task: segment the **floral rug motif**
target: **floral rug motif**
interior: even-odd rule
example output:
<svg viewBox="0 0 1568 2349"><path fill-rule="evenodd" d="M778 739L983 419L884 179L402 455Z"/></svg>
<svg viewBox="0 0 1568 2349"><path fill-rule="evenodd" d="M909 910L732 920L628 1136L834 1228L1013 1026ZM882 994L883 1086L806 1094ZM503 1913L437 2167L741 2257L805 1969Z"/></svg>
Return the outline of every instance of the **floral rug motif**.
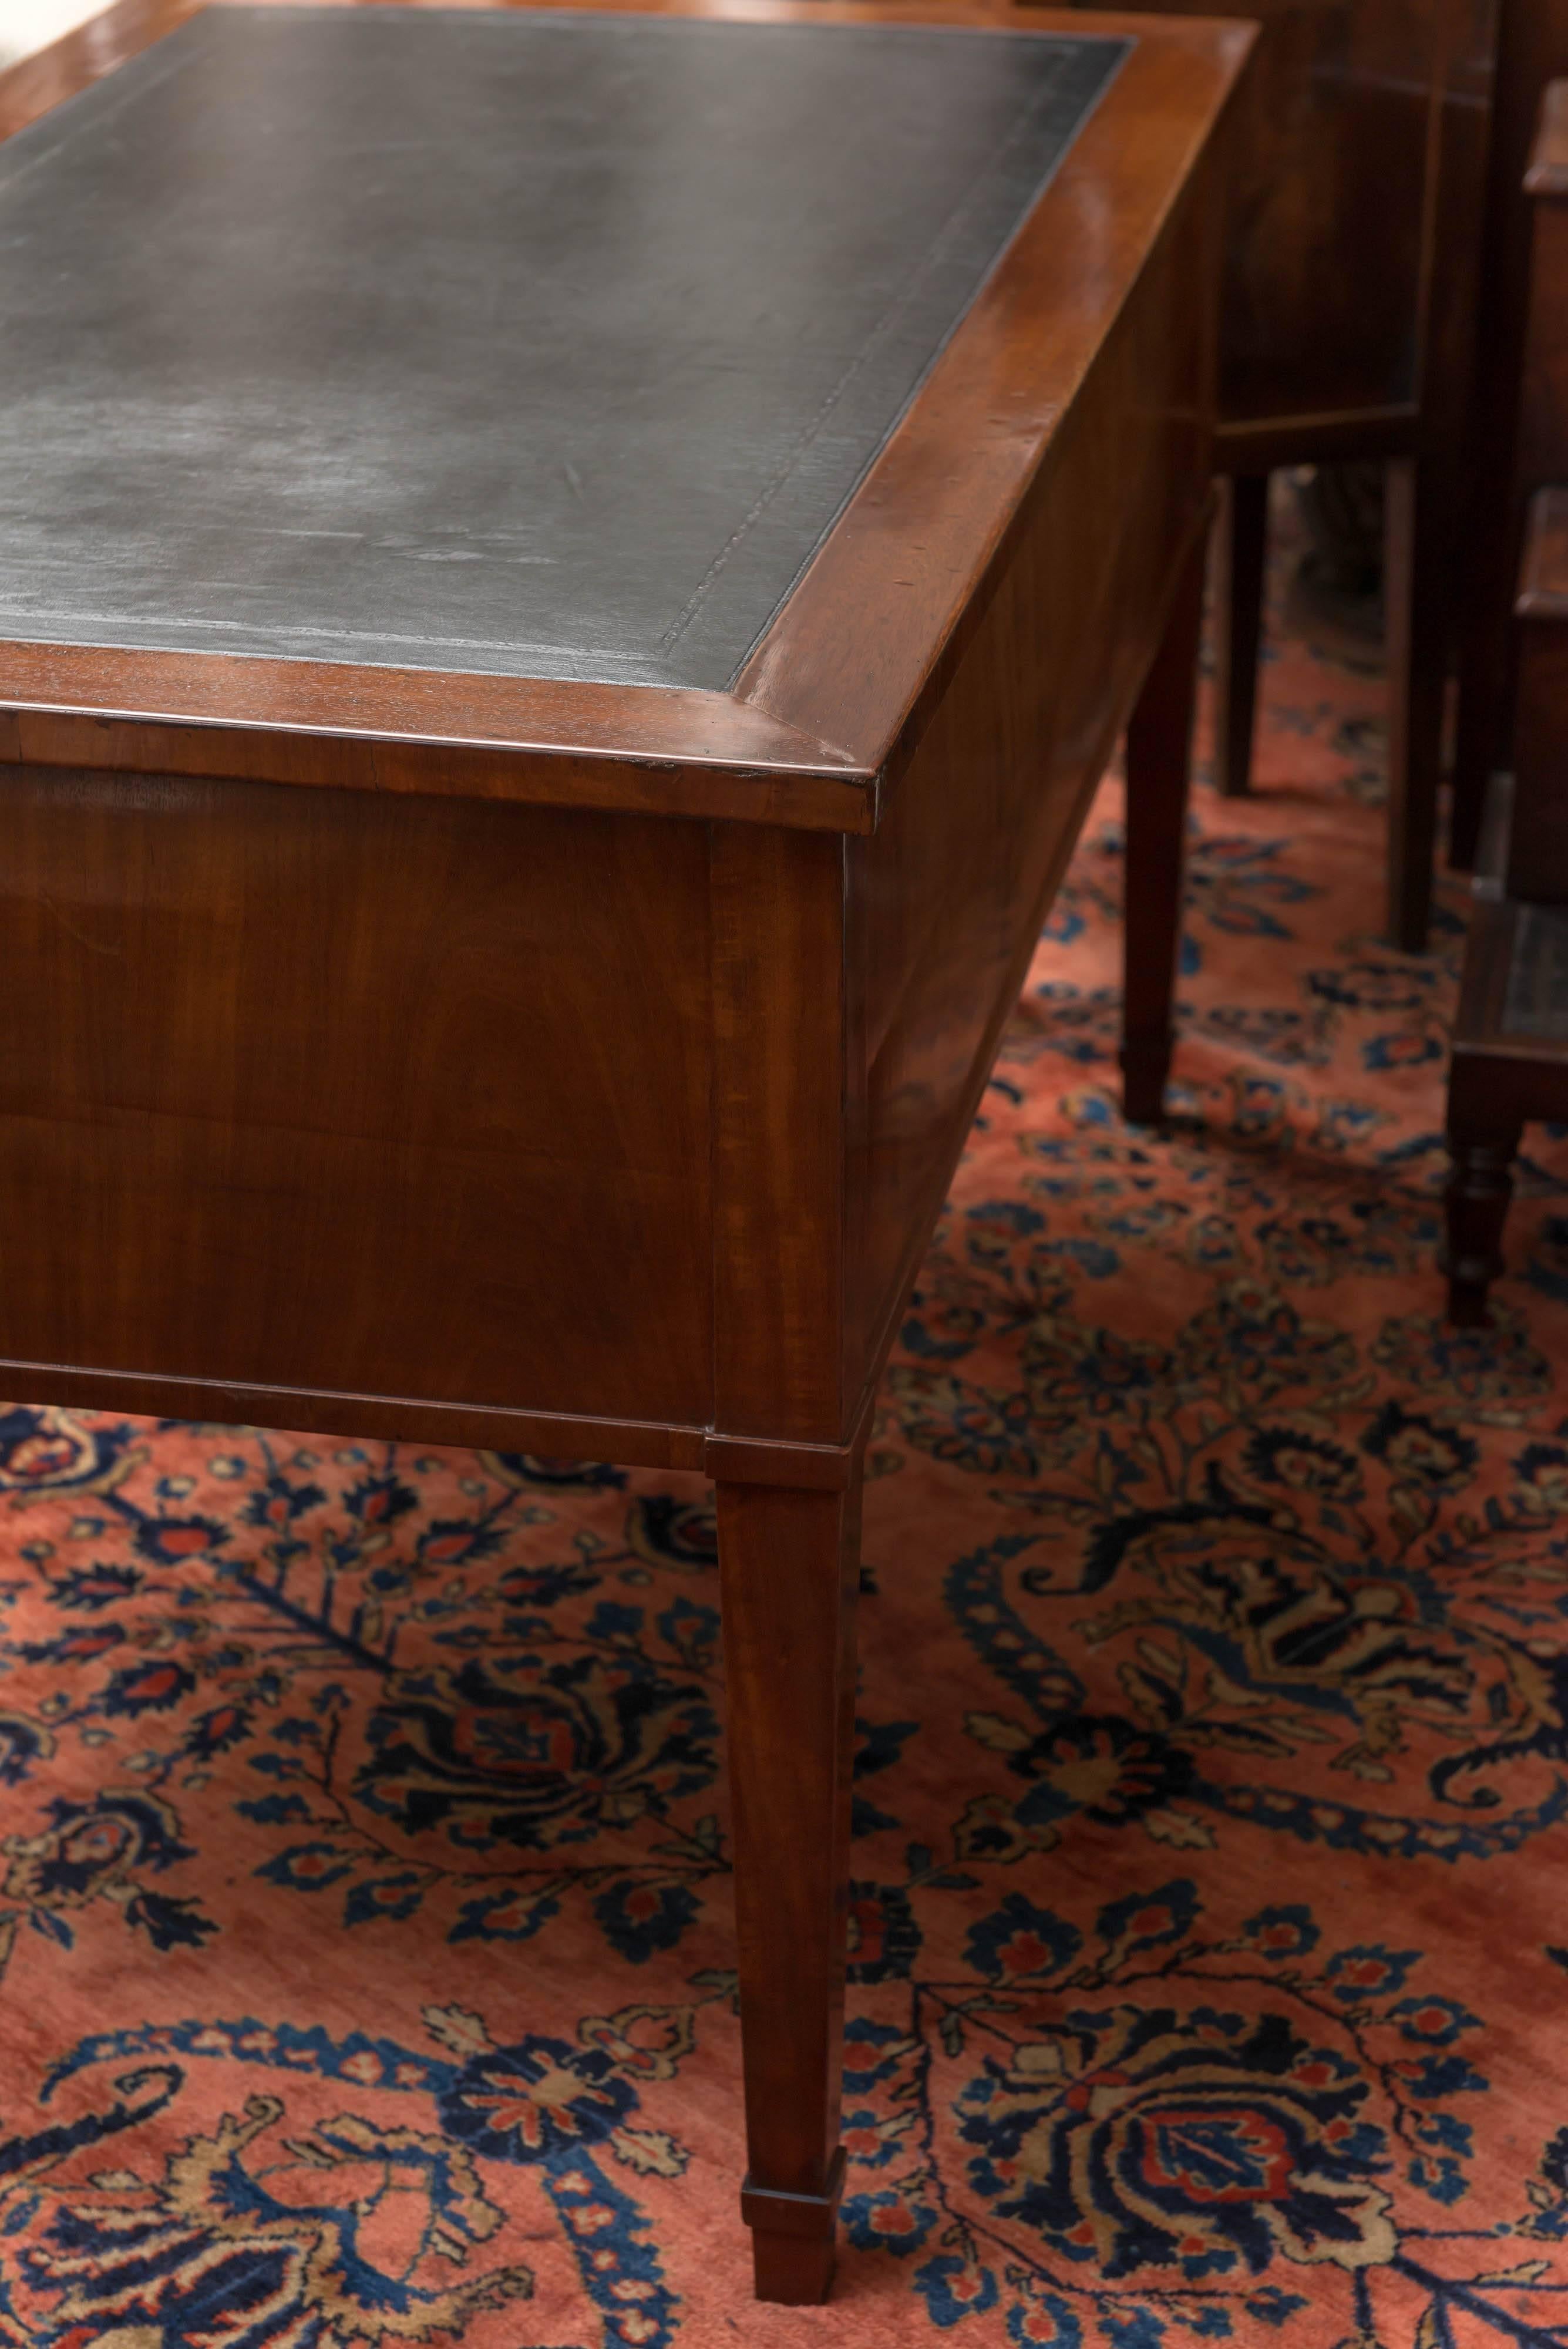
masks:
<svg viewBox="0 0 1568 2349"><path fill-rule="evenodd" d="M1381 945L1380 680L1372 660L1286 636L1270 666L1256 800L1195 809L1174 1126L1155 1139L1122 1124L1115 1077L1122 833L1110 782L1049 925L890 1367L870 1449L846 2078L845 2252L829 2308L756 2309L736 2204L742 2141L712 1516L701 1482L506 1455L441 1453L11 1406L0 1432L0 2343L6 2349L718 2349L890 2348L950 2335L968 2348L1550 2349L1568 2339L1568 1152L1533 1130L1492 1330L1452 1332L1436 1273L1444 1061L1465 899L1447 884L1429 957Z"/></svg>

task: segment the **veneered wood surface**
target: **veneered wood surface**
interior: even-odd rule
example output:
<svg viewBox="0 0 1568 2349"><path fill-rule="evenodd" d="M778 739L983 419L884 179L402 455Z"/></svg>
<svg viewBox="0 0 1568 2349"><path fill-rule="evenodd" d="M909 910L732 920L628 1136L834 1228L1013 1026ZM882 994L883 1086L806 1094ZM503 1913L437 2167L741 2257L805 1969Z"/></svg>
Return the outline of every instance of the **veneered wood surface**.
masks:
<svg viewBox="0 0 1568 2349"><path fill-rule="evenodd" d="M68 712L57 648L26 655L38 702L10 719L14 985L63 1008L13 1063L16 1195L46 1224L3 1337L34 1392L79 1394L100 1373L128 1403L365 1428L371 1422L499 1444L536 1439L761 1475L774 1444L803 1484L838 1485L877 1354L954 1156L1042 908L1157 638L1169 576L1204 491L1210 386L1204 356L1217 183L1199 163L1248 51L1246 32L1184 23L1143 41L792 602L737 699L153 654L105 656L115 716ZM156 26L157 10L123 10L59 53L84 72ZM246 1239L236 1269L218 1267L223 1202L244 1170ZM614 814L493 803L562 780ZM513 755L528 695L530 723L572 743L549 767ZM412 1053L460 1002L475 1027L453 1052ZM799 730L797 704L816 708L849 739L828 755ZM751 820L648 827L652 806ZM85 889L118 926L108 955L77 900ZM828 827L866 834L885 828L861 867ZM492 926L481 987L459 949ZM511 1123L473 1127L487 1091ZM713 766L673 765L695 734Z"/></svg>
<svg viewBox="0 0 1568 2349"><path fill-rule="evenodd" d="M1527 498L1539 487L1568 480L1568 205L1549 188L1534 197L1524 362L1522 370L1518 466L1521 489Z"/></svg>
<svg viewBox="0 0 1568 2349"><path fill-rule="evenodd" d="M939 1208L1048 905L1070 854L1093 790L1160 637L1173 582L1208 511L1214 335L1212 309L1195 290L1215 285L1221 193L1218 176L1200 169L1158 237L1134 297L1115 323L1023 512L995 591L943 682L943 690L894 785L877 833L849 847L853 957L862 977L867 1111L862 1258L850 1276L862 1350L847 1397L874 1377L929 1226ZM1173 864L1165 885L1174 903L1180 872Z"/></svg>
<svg viewBox="0 0 1568 2349"><path fill-rule="evenodd" d="M1431 245L1444 140L1455 133L1453 118L1484 109L1495 30L1495 0L1249 0L1236 11L1262 23L1262 39L1237 127L1236 191L1229 235L1220 396L1221 450L1252 464L1314 454L1337 419L1365 454L1365 434L1382 416L1415 417L1433 280ZM1160 13L1202 14L1205 0L1154 0Z"/></svg>
<svg viewBox="0 0 1568 2349"><path fill-rule="evenodd" d="M316 786L785 823L809 830L869 831L877 821L877 777L835 747L816 742L730 696L704 691L395 671L356 672L324 664L114 649L85 652L1 643L0 763L262 780ZM374 678L362 695L353 679Z"/></svg>
<svg viewBox="0 0 1568 2349"><path fill-rule="evenodd" d="M958 1150L1040 916L1158 635L1168 584L1205 494L1210 367L1217 179L1200 160L1247 52L1247 34L1186 23L1141 43L742 684L741 699L464 678L253 661L109 655L117 717L28 709L12 718L13 887L31 906L7 940L15 987L85 1011L37 1031L13 1135L20 1199L48 1225L4 1336L35 1392L78 1394L101 1371L128 1403L241 1415L406 1432L428 1405L432 1435L575 1447L763 1475L763 1444L792 1444L790 1477L836 1486L889 1326ZM213 1309L223 1201L243 1164L249 1180L244 1254ZM573 747L549 768L511 754L530 693ZM743 771L673 767L685 729L760 759ZM409 1061L408 1041L441 1032L443 1002L472 1005L472 1044ZM484 802L556 788L573 762L600 814ZM82 888L116 910L113 990L76 904ZM792 773L803 707L840 728L847 745ZM642 810L672 806L752 821L651 826ZM39 698L65 698L51 647L30 657ZM483 993L458 948L492 924ZM473 1130L487 1086L512 1123ZM522 952L530 922L554 928L549 956ZM214 750L237 773L226 783L198 779ZM809 832L840 822L866 848ZM138 716L171 702L193 724Z"/></svg>
<svg viewBox="0 0 1568 2349"><path fill-rule="evenodd" d="M40 1016L14 1019L0 1071L0 1185L10 1243L0 1343L10 1358L165 1376L703 1425L711 1416L707 829L658 819L18 769L7 779L0 988Z"/></svg>
<svg viewBox="0 0 1568 2349"><path fill-rule="evenodd" d="M720 825L713 830L711 864L713 1216L715 1350L714 1423L725 1434L842 1443L846 1436L841 1330L846 1269L846 1118L861 1080L846 1064L844 842Z"/></svg>

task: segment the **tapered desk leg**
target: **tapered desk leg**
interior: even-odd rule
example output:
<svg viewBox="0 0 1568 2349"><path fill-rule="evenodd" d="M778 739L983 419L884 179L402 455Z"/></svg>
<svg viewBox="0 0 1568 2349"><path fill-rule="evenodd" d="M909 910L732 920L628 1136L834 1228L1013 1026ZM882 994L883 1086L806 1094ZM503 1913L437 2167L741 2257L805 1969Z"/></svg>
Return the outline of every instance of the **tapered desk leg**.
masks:
<svg viewBox="0 0 1568 2349"><path fill-rule="evenodd" d="M1468 1098L1467 1069L1461 1062L1451 1080L1448 1137L1452 1166L1446 1192L1447 1230L1443 1263L1449 1280L1449 1318L1458 1327L1482 1327L1487 1323L1489 1286L1505 1270L1501 1244L1513 1190L1512 1168L1521 1137L1521 1122L1498 1111L1485 1099L1484 1081L1473 1090L1480 1099Z"/></svg>
<svg viewBox="0 0 1568 2349"><path fill-rule="evenodd" d="M842 2162L838 2145L850 1791L855 1716L855 1609L858 1578L859 1471L851 1490L835 1494L721 1483L718 1504L749 2168L742 2213L753 2230L757 2298L791 2304L825 2297L832 2274Z"/></svg>
<svg viewBox="0 0 1568 2349"><path fill-rule="evenodd" d="M1388 759L1388 937L1396 948L1422 952L1428 945L1439 791L1447 673L1447 533L1431 464L1402 458L1388 467L1386 533L1385 595L1389 701Z"/></svg>
<svg viewBox="0 0 1568 2349"><path fill-rule="evenodd" d="M1218 788L1224 797L1242 796L1250 792L1265 593L1269 475L1231 476L1224 481L1215 533L1215 591L1213 616L1215 663L1215 767Z"/></svg>
<svg viewBox="0 0 1568 2349"><path fill-rule="evenodd" d="M1207 546L1199 536L1178 585L1164 636L1127 730L1127 827L1124 926L1125 990L1121 1055L1125 1115L1133 1123L1154 1124L1161 1120L1173 1047L1173 1000L1182 905L1184 853Z"/></svg>

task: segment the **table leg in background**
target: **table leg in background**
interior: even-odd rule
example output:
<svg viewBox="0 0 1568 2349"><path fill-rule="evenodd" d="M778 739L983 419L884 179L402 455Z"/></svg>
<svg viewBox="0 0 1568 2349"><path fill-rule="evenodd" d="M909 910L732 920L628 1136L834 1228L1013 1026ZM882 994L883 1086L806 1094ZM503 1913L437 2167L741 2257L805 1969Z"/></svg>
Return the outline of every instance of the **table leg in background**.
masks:
<svg viewBox="0 0 1568 2349"><path fill-rule="evenodd" d="M1223 797L1246 796L1250 792L1266 591L1270 476L1266 474L1229 477L1223 486L1214 537L1215 780Z"/></svg>
<svg viewBox="0 0 1568 2349"><path fill-rule="evenodd" d="M1173 1001L1182 905L1184 857L1207 547L1199 533L1180 575L1161 642L1128 724L1126 746L1127 801L1125 902L1125 990L1121 1059L1126 1117L1133 1123L1156 1124L1161 1120L1173 1047Z"/></svg>

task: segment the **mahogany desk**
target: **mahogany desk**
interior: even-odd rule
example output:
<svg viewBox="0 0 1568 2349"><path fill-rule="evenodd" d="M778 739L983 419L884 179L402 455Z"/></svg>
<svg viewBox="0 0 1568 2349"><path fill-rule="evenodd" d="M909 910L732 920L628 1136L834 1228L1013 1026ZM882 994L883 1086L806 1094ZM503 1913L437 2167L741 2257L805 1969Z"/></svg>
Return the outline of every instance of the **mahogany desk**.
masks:
<svg viewBox="0 0 1568 2349"><path fill-rule="evenodd" d="M1165 1076L1210 432L1220 181L1214 135L1249 49L1243 26L884 6L874 22L829 0L587 12L162 6L135 0L0 81L0 742L5 823L0 863L0 1375L19 1396L707 1471L717 1482L751 2174L743 2198L764 2296L818 2297L832 2268L861 1440L884 1355L1089 795L1130 714L1128 1102L1156 1115Z"/></svg>

